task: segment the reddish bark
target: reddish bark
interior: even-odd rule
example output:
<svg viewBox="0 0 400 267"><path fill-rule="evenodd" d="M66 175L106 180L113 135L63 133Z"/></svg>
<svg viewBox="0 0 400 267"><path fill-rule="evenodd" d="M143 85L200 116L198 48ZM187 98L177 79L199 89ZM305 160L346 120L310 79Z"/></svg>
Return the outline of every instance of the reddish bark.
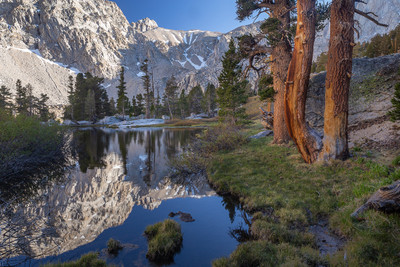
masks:
<svg viewBox="0 0 400 267"><path fill-rule="evenodd" d="M297 0L297 25L295 41L292 59L289 66L285 94L285 117L289 133L299 150L303 158L307 163L311 163L317 160L319 152L322 146L321 140L317 133L307 125L305 118L305 107L311 69L315 36L316 19L315 0Z"/></svg>
<svg viewBox="0 0 400 267"><path fill-rule="evenodd" d="M273 62L271 68L272 72L274 75L273 85L276 93L275 97L274 106L274 138L273 142L276 144L287 143L290 141L290 138L285 121L284 104L285 80L286 81L288 67L290 63L291 57L291 45L284 41L283 40L282 44L274 48L271 57Z"/></svg>
<svg viewBox="0 0 400 267"><path fill-rule="evenodd" d="M352 55L354 39L354 15L355 5L354 0L336 0L332 2L331 10L330 29L330 36L327 69L324 120L324 137L323 141L324 145L320 155L320 160L339 159L345 159L349 156L348 147L348 100L352 67Z"/></svg>

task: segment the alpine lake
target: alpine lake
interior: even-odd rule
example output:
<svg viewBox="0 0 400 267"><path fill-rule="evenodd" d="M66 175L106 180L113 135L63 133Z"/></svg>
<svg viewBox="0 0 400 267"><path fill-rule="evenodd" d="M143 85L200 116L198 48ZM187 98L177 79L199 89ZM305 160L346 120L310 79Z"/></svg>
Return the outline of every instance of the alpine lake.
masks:
<svg viewBox="0 0 400 267"><path fill-rule="evenodd" d="M70 131L68 135L75 152L73 163L66 171L65 176L42 189L28 201L14 209L8 216L2 216L2 227L11 227L13 223L24 222L24 226L18 226L25 231L17 231L7 248L15 251L8 260L0 260L0 266L40 266L46 264L76 260L88 252L98 252L100 258L111 264L118 266L210 266L213 260L230 254L239 243L238 232L248 230L247 215L236 201L228 196L219 196L208 183L206 177L198 175L170 179L170 161L184 149L202 129L196 128L140 128L132 129L86 128ZM147 241L143 234L146 226L168 219L170 213L179 211L190 214L195 221L187 222L180 220L179 216L173 217L181 226L183 237L183 246L175 256L173 262L163 264L150 262L146 257ZM107 242L110 238L120 241L124 248L117 254L112 256L107 253Z"/></svg>

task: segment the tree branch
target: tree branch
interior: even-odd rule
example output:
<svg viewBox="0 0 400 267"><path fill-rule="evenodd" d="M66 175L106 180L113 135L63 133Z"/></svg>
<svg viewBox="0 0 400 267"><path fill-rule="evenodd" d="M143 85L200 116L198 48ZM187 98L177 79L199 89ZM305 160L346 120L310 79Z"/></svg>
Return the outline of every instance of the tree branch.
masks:
<svg viewBox="0 0 400 267"><path fill-rule="evenodd" d="M371 21L380 26L387 27L389 26L386 24L381 23L369 15L370 14L372 13L375 17L377 15L372 12L370 12L366 13L357 9L355 9L355 13L356 13L366 18Z"/></svg>

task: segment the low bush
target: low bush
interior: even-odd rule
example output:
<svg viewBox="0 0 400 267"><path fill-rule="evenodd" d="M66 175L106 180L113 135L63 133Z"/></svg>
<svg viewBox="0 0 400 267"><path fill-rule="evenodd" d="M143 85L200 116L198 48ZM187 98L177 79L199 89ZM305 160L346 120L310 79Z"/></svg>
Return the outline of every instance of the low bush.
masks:
<svg viewBox="0 0 400 267"><path fill-rule="evenodd" d="M98 258L99 255L96 253L89 253L87 254L82 256L79 260L75 261L68 262L62 263L52 263L44 265L43 267L107 267L107 265L105 261Z"/></svg>
<svg viewBox="0 0 400 267"><path fill-rule="evenodd" d="M123 248L120 242L114 239L110 238L107 243L107 249L108 253L113 254L118 254L119 251Z"/></svg>
<svg viewBox="0 0 400 267"><path fill-rule="evenodd" d="M180 225L176 221L169 219L166 220L147 227L144 233L148 240L148 251L146 256L149 260L159 262L169 262L173 260L175 253L179 252L182 245L183 238Z"/></svg>
<svg viewBox="0 0 400 267"><path fill-rule="evenodd" d="M32 117L20 115L15 117L5 112L0 110L0 194L3 200L16 197L27 196L48 181L63 176L65 168L68 163L68 150L66 146L66 137L61 127L56 125L47 125Z"/></svg>

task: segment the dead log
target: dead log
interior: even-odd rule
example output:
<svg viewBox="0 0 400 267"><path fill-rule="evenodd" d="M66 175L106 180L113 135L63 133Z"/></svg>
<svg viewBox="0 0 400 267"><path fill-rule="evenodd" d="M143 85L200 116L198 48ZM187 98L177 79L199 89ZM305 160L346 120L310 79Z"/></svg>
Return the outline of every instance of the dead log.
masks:
<svg viewBox="0 0 400 267"><path fill-rule="evenodd" d="M380 188L376 193L374 193L364 205L360 207L351 214L351 217L355 218L359 218L362 213L369 209L373 209L387 213L400 212L400 180L391 185L384 187Z"/></svg>

